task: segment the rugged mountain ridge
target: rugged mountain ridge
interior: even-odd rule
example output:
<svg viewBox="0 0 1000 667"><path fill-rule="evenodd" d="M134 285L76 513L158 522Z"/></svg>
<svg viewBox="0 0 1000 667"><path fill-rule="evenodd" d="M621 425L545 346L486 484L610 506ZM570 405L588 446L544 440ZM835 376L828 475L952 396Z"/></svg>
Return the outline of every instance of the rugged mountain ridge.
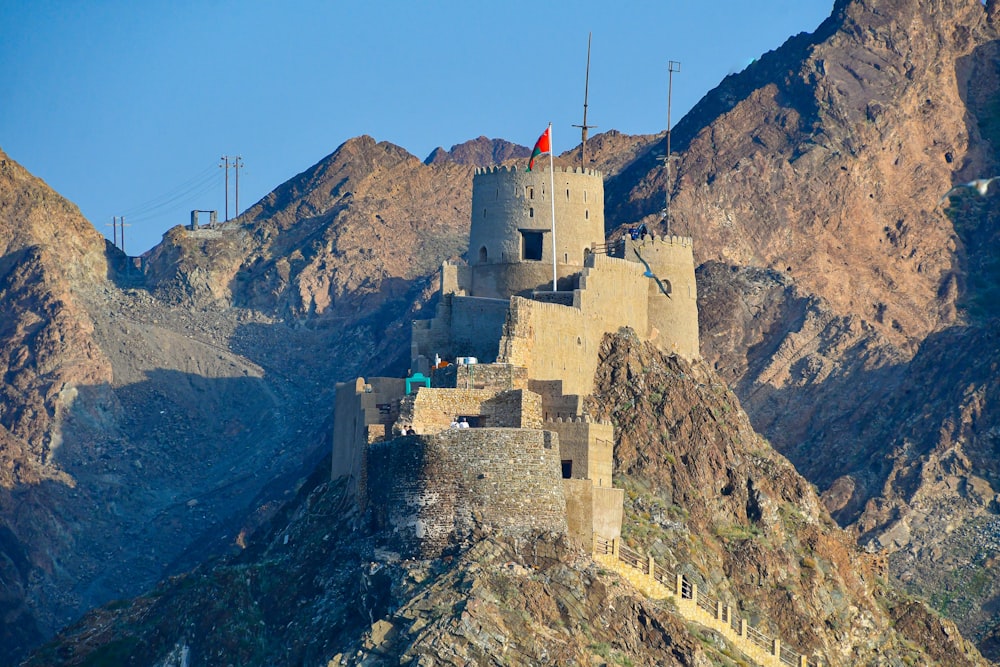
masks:
<svg viewBox="0 0 1000 667"><path fill-rule="evenodd" d="M995 600L995 388L989 372L998 349L991 335L997 273L995 199L968 192L936 204L951 185L992 172L997 136L996 3L971 0L842 0L816 33L798 36L715 89L674 128L673 230L695 236L704 356L737 392L752 421L822 492L825 505L872 550L890 554L890 576L949 611L991 656L998 648L990 610ZM196 235L174 228L148 259L141 281L82 219L54 225L73 208L42 188L0 197L0 229L8 241L0 266L15 317L4 320L2 347L16 381L6 385L2 419L6 482L17 487L1 496L7 530L0 537L5 579L18 582L3 591L17 648L35 641L92 601L118 594L97 571L104 543L137 542L153 554L123 569L141 583L187 567L205 552L183 553L184 536L214 531L225 548L240 534L217 526L244 524L247 534L274 509L289 481L268 497L264 476L300 476L299 465L322 448L331 381L407 363L399 345L409 320L427 306L437 263L464 248L471 166L449 161L428 166L401 149L362 136L281 187L235 222ZM606 133L587 146L594 164L608 175L609 220L657 222L667 185L655 160L656 139ZM158 473L185 481L156 498L128 491L150 483L144 470L160 465ZM198 465L170 467L187 456L210 457L210 473L188 484ZM178 544L167 548L134 528L146 522ZM44 459L46 433L62 438L61 458ZM68 387L77 387L72 409L57 419ZM254 515L226 518L236 505L249 505ZM47 245L45 239L69 233L83 238ZM83 554L80 565L51 555ZM80 538L97 516L94 538ZM52 254L78 246L79 254Z"/></svg>
<svg viewBox="0 0 1000 667"><path fill-rule="evenodd" d="M480 664L505 661L516 664L712 664L740 657L716 638L684 622L667 604L648 601L555 535L513 539L484 524L471 544L457 545L440 559L402 561L379 549L365 519L337 481L328 481L321 466L300 492L238 555L165 583L146 596L93 612L28 664L91 664L100 660L120 660L121 664L232 663L246 664ZM628 540L732 602L750 602L739 610L831 665L865 664L885 660L916 664L980 665L985 663L949 622L940 620L920 605L894 596L877 581L877 567L827 515L813 489L753 431L735 396L707 366L664 355L626 330L605 340L592 408L617 424L616 461L629 494ZM298 602L293 605L278 602L284 595Z"/></svg>
<svg viewBox="0 0 1000 667"><path fill-rule="evenodd" d="M666 186L672 190L672 228L696 237L703 353L734 387L756 426L822 491L829 509L870 548L891 553L891 576L936 600L974 638L994 636L995 575L988 570L996 505L996 415L992 407L993 383L988 371L999 350L991 333L997 314L996 193L982 197L968 187L941 199L954 185L996 173L998 63L997 3L960 0L844 0L814 33L797 36L712 90L674 129L673 140L679 151L670 184L651 150L608 182L617 222L639 217L658 223ZM956 581L941 575L958 565L966 572Z"/></svg>
<svg viewBox="0 0 1000 667"><path fill-rule="evenodd" d="M141 268L109 245L71 205L5 155L0 224L5 245L0 264L5 318L0 327L5 379L0 417L2 439L0 564L10 584L3 590L5 661L9 661L96 603L138 593L166 573L182 571L213 552L229 550L240 531L252 531L325 451L334 383L363 373L404 372L409 358L404 341L411 320L429 303L439 262L464 250L473 167L450 162L429 167L396 146L360 136L287 183L230 224L195 231L175 227L141 262ZM624 146L642 143L620 135Z"/></svg>

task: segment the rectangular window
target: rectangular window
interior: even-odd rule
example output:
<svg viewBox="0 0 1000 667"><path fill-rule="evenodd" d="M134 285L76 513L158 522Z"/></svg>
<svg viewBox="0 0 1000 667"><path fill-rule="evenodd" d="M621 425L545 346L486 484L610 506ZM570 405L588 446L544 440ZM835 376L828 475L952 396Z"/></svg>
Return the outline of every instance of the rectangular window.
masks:
<svg viewBox="0 0 1000 667"><path fill-rule="evenodd" d="M522 240L522 260L538 261L542 260L543 238L544 236L542 232L530 231L525 231L521 230Z"/></svg>
<svg viewBox="0 0 1000 667"><path fill-rule="evenodd" d="M572 460L561 460L562 476L563 479L572 479Z"/></svg>

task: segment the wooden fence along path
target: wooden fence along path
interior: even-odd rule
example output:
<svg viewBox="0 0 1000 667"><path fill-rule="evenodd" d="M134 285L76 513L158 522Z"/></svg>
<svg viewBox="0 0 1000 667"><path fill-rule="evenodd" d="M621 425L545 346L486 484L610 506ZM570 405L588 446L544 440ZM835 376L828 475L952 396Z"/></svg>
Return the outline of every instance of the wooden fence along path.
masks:
<svg viewBox="0 0 1000 667"><path fill-rule="evenodd" d="M621 544L620 539L608 540L594 535L594 556L596 561L615 571L648 597L656 599L674 598L678 611L683 617L716 631L750 659L765 667L822 667L822 663L799 653L783 644L779 638L771 638L749 625L747 620L733 615L732 607L698 589L697 585L682 574L674 573L655 563L651 556L647 557Z"/></svg>

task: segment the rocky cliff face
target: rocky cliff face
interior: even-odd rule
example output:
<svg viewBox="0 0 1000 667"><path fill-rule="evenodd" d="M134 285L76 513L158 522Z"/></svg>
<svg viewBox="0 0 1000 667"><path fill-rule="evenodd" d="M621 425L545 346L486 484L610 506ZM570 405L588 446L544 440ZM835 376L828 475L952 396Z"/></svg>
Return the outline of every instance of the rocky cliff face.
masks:
<svg viewBox="0 0 1000 667"><path fill-rule="evenodd" d="M650 602L555 535L509 538L488 523L479 523L473 544L437 559L402 561L381 549L341 485L327 480L323 466L240 554L165 583L149 595L93 612L28 664L83 664L119 660L124 664L230 663L235 664L488 664L725 664L740 657L715 637L685 623L667 604ZM896 597L878 581L878 568L828 516L811 486L753 430L736 397L706 365L668 357L626 332L605 341L592 409L618 423L615 459L628 494L627 539L672 568L678 568L758 622L832 665L879 664L986 664L949 622L941 621L919 604Z"/></svg>
<svg viewBox="0 0 1000 667"><path fill-rule="evenodd" d="M942 198L954 185L996 173L998 65L997 3L973 1L863 0L837 2L830 18L813 34L797 36L712 90L673 130L673 146L679 150L670 184L650 151L608 182L614 220L658 222L666 187L671 189L672 228L696 238L703 354L738 393L754 424L822 491L826 506L872 550L891 553L891 576L928 595L977 639L996 635L991 611L998 591L989 564L996 515L995 428L990 370L999 349L991 333L998 313L995 190L984 196L967 187Z"/></svg>
<svg viewBox="0 0 1000 667"><path fill-rule="evenodd" d="M194 231L175 227L138 266L109 245L74 208L4 155L0 188L0 289L6 315L0 330L4 379L0 409L0 518L0 567L9 583L0 601L5 611L4 660L9 661L95 603L138 593L167 572L183 570L213 551L229 549L243 515L262 516L326 447L334 383L364 374L403 373L408 362L409 323L429 302L440 262L463 251L468 228L472 167L456 159L429 166L397 147L360 136L275 191L234 222ZM634 147L643 141L614 133L607 143ZM511 147L498 141L494 152L505 155Z"/></svg>
<svg viewBox="0 0 1000 667"><path fill-rule="evenodd" d="M918 644L910 659L970 660L946 625L892 596L874 597L873 566L826 520L826 510L888 568L889 578L954 617L990 656L1000 656L996 621L997 478L996 335L998 268L996 194L963 189L941 201L952 185L994 174L999 129L997 3L974 0L841 0L816 33L800 35L723 82L674 127L675 166L670 184L654 157L664 138L601 134L588 143L589 165L605 171L609 221L657 223L668 186L673 230L695 237L703 356L714 372L657 364L657 387L636 367L624 377L650 395L605 390L601 407L624 427L618 455L629 476L634 535L665 559L688 562L739 599L756 599L781 631L848 664L884 649L904 658L906 638ZM476 140L422 161L397 147L360 136L282 186L235 221L196 233L176 228L136 271L65 201L0 153L0 372L0 526L2 645L14 656L97 602L136 593L166 573L184 571L209 553L241 548L323 451L333 383L357 375L406 370L408 321L427 311L439 262L464 250L473 165L516 152L510 143ZM807 486L763 445L749 453L736 445L754 440L718 380L731 386L754 424L821 493L822 509ZM680 629L656 639L683 665L703 660ZM668 624L631 602L635 620L623 637ZM617 404L650 405L633 427ZM693 407L687 417L669 406L668 389ZM814 635L794 619L831 619ZM672 383L670 373L698 376L699 387ZM343 646L358 647L358 626L350 626ZM462 621L441 613L454 638ZM510 629L515 636L554 620Z"/></svg>

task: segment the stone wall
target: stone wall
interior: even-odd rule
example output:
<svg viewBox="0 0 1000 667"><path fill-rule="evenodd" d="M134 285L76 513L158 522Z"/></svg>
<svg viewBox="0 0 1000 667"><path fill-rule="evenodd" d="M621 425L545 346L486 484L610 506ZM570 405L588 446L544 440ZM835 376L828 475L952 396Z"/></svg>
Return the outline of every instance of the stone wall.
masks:
<svg viewBox="0 0 1000 667"><path fill-rule="evenodd" d="M559 418L572 418L582 414L584 401L580 395L567 395L563 393L563 385L562 380L539 380L529 379L528 388L542 397L542 412L544 421Z"/></svg>
<svg viewBox="0 0 1000 667"><path fill-rule="evenodd" d="M413 370L428 374L435 355L439 355L443 360L454 361L458 356L475 357L482 363L489 363L496 360L498 353L498 343L506 318L509 305L507 300L460 296L452 294L442 294L434 319L413 321L411 337L411 358L414 362Z"/></svg>
<svg viewBox="0 0 1000 667"><path fill-rule="evenodd" d="M510 390L498 392L490 389L459 389L422 387L400 402L399 426L412 426L418 434L432 434L448 429L453 419L457 417L464 417L476 427L537 428L541 427L541 397L526 390Z"/></svg>
<svg viewBox="0 0 1000 667"><path fill-rule="evenodd" d="M567 525L571 539L582 548L590 550L593 545L593 538L595 534L611 539L620 538L623 515L624 489L597 487L586 480L564 479L563 484L567 507Z"/></svg>
<svg viewBox="0 0 1000 667"><path fill-rule="evenodd" d="M398 378L358 378L352 382L340 383L336 385L332 450L331 477L349 476L348 487L356 496L360 504L364 504L363 494L366 471L365 454L368 444L385 438L389 433L390 426L398 417L398 402L405 392L405 380Z"/></svg>
<svg viewBox="0 0 1000 667"><path fill-rule="evenodd" d="M660 348L691 360L700 357L697 300L692 241L689 237L670 236L661 238L649 238L642 240L623 239L617 248L625 260L647 263L654 277L648 280L648 338Z"/></svg>
<svg viewBox="0 0 1000 667"><path fill-rule="evenodd" d="M583 418L567 419L546 420L541 428L555 432L559 435L561 461L572 461L571 478L588 480L598 487L612 487L614 433L612 424L587 421Z"/></svg>
<svg viewBox="0 0 1000 667"><path fill-rule="evenodd" d="M546 431L490 428L451 430L435 435L403 437L372 445L369 451L368 495L370 516L386 542L382 545L407 557L436 557L450 546L464 542L477 530L497 530L516 535L544 531L567 532L565 496L559 478L558 436Z"/></svg>
<svg viewBox="0 0 1000 667"><path fill-rule="evenodd" d="M451 365L432 371L432 386L469 389L487 389L498 391L528 388L527 370L522 367L517 367L506 364L489 364L480 363L465 365Z"/></svg>
<svg viewBox="0 0 1000 667"><path fill-rule="evenodd" d="M581 279L581 288L574 292L574 307L538 302L514 296L500 344L499 361L527 367L530 378L538 380L562 380L565 394L589 395L592 391L598 353L604 334L616 331L623 326L631 326L636 332L645 332L647 328L646 310L648 303L643 265L601 255L592 255Z"/></svg>

